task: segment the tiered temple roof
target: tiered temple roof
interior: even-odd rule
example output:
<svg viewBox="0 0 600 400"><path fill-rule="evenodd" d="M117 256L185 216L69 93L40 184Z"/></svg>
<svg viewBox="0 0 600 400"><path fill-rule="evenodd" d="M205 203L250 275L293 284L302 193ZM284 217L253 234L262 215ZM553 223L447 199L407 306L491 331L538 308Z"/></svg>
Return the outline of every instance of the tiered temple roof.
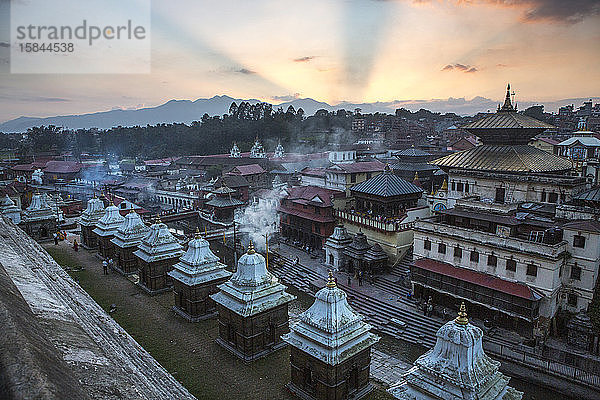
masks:
<svg viewBox="0 0 600 400"><path fill-rule="evenodd" d="M565 172L571 169L571 162L565 159L528 145L529 140L547 130L556 127L517 112L516 108L512 104L509 84L504 104L496 113L488 115L476 121L466 124L462 128L481 139L484 145L446 156L430 162L447 171L453 168L470 170L515 172L520 173L532 172L536 173L547 172Z"/></svg>
<svg viewBox="0 0 600 400"><path fill-rule="evenodd" d="M119 213L119 209L115 206L108 206L105 210L104 215L100 218L96 224L96 228L92 232L97 235L102 237L114 235L118 229L125 220L125 218Z"/></svg>
<svg viewBox="0 0 600 400"><path fill-rule="evenodd" d="M144 237L148 235L151 229L145 224L137 213L132 210L125 218L124 222L119 227L115 234L115 237L110 241L115 245L121 248L126 248L138 246Z"/></svg>
<svg viewBox="0 0 600 400"><path fill-rule="evenodd" d="M105 213L104 203L96 197L94 197L87 202L87 207L82 213L79 221L80 225L87 226L91 226L96 224Z"/></svg>
<svg viewBox="0 0 600 400"><path fill-rule="evenodd" d="M369 332L372 327L363 321L364 317L352 310L347 301L347 294L336 286L332 273L330 273L327 286L316 293L315 301L311 307L299 316L299 320L283 338L289 344L305 352L330 365L337 365L379 341L379 337Z"/></svg>
<svg viewBox="0 0 600 400"><path fill-rule="evenodd" d="M57 216L48 203L46 194L37 192L33 195L31 203L24 212L23 218L23 222L29 222L54 219L56 221Z"/></svg>
<svg viewBox="0 0 600 400"><path fill-rule="evenodd" d="M142 260L148 263L179 257L183 254L183 248L169 230L166 224L159 221L151 226L150 231L142 240L138 246L138 249L133 254Z"/></svg>
<svg viewBox="0 0 600 400"><path fill-rule="evenodd" d="M423 189L414 184L407 181L392 173L390 167L386 165L384 172L372 178L358 184L350 188L351 192L366 194L384 197L391 197L415 194L421 194Z"/></svg>
<svg viewBox="0 0 600 400"><path fill-rule="evenodd" d="M469 323L464 302L456 319L445 324L437 331L437 341L434 348L417 359L412 367L397 384L392 386L389 391L394 397L404 400L459 400L468 399L491 400L520 400L523 394L508 385L509 378L498 371L500 364L486 355L482 346L483 333L481 329Z"/></svg>
<svg viewBox="0 0 600 400"><path fill-rule="evenodd" d="M220 292L210 296L215 302L232 311L244 317L248 317L290 302L297 297L285 292L286 287L278 282L277 278L267 271L265 260L263 256L255 252L254 248L251 244L247 253L242 256L238 262L237 270L227 282L218 286Z"/></svg>
<svg viewBox="0 0 600 400"><path fill-rule="evenodd" d="M333 233L326 241L325 245L337 249L343 249L351 243L352 243L352 238L347 232L346 228L342 225L337 225L334 229Z"/></svg>
<svg viewBox="0 0 600 400"><path fill-rule="evenodd" d="M209 242L201 237L197 231L195 238L189 242L188 249L185 254L181 257L179 262L174 265L173 270L168 273L172 278L188 286L192 286L206 283L229 277L233 274L226 270L226 265L220 262L218 257L210 250Z"/></svg>

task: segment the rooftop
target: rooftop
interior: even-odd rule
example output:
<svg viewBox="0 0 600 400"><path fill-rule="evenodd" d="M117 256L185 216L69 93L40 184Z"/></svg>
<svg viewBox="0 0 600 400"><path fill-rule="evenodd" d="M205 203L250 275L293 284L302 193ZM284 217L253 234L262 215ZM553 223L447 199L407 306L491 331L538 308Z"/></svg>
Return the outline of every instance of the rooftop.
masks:
<svg viewBox="0 0 600 400"><path fill-rule="evenodd" d="M410 182L407 181L392 173L388 167L385 172L360 183L350 188L351 192L366 194L383 197L390 197L421 194L423 193L423 189Z"/></svg>

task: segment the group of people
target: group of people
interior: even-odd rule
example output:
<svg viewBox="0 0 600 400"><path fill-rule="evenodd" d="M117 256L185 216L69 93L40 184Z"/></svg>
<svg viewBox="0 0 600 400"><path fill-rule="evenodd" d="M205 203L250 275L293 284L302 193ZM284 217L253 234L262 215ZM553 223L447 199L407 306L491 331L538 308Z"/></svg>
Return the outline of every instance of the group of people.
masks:
<svg viewBox="0 0 600 400"><path fill-rule="evenodd" d="M355 271L353 278L358 281L358 286L363 286L363 283L364 273L361 269L360 271ZM347 278L347 285L351 287L352 287L352 277L351 273L348 273ZM372 273L370 271L369 275L369 279L371 283L374 283L374 278Z"/></svg>
<svg viewBox="0 0 600 400"><path fill-rule="evenodd" d="M114 261L111 257L107 262L106 258L102 263L103 267L103 274L106 275L108 274L108 268L113 269L114 269Z"/></svg>

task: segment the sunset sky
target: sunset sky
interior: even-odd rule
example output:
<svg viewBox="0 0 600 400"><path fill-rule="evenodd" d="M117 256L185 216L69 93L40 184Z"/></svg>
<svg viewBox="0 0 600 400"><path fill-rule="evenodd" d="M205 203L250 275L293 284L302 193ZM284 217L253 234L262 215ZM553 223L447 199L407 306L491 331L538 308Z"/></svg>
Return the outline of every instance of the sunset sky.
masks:
<svg viewBox="0 0 600 400"><path fill-rule="evenodd" d="M517 101L544 101L600 95L600 0L452 0L383 0L211 1L157 0L152 2L152 61L150 74L105 75L38 75L10 74L8 60L10 41L8 27L3 22L0 32L0 122L20 116L46 116L158 105L172 99L195 99L223 93L238 98L255 98L276 103L296 97L309 97L332 104L342 101L364 102L482 96L500 101L507 81L517 90ZM0 0L2 20L8 20L7 0Z"/></svg>

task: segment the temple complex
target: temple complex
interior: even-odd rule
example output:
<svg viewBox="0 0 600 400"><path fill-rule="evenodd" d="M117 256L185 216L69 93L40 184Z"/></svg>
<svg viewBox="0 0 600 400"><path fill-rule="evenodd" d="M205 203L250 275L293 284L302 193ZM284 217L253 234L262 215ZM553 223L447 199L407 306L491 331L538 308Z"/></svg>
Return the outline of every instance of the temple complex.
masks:
<svg viewBox="0 0 600 400"><path fill-rule="evenodd" d="M434 348L423 355L416 360L413 367L407 372L399 382L388 390L395 398L403 400L459 400L468 399L491 400L520 400L524 394L507 385L511 379L499 372L500 363L487 356L482 348L482 341L483 333L481 329L469 323L464 303L462 303L458 317L442 326L437 333L437 340Z"/></svg>
<svg viewBox="0 0 600 400"><path fill-rule="evenodd" d="M463 126L468 132L481 138L483 145L431 161L448 173L448 183L429 198L429 204L435 212L434 217L421 219L414 224L414 262L411 268L411 279L415 296L422 299L432 298L435 304L450 304L458 299L466 301L474 317L489 321L489 325L509 329L526 338L543 342L550 333L558 311L578 312L586 309L592 299L598 273L600 225L590 220L590 214L575 201L586 188L586 179L570 175L571 161L528 145L528 140L553 126L516 112L508 89L504 105L496 112Z"/></svg>
<svg viewBox="0 0 600 400"><path fill-rule="evenodd" d="M264 257L256 252L251 242L247 253L242 256L238 262L237 270L227 282L218 286L219 292L210 296L215 302L218 313L219 331L218 343L239 357L247 361L261 357L285 346L281 336L289 331L288 304L297 297L285 292L286 287L280 283L267 269Z"/></svg>
<svg viewBox="0 0 600 400"><path fill-rule="evenodd" d="M265 150L263 146L260 142L257 137L250 151L250 158L267 158L267 156Z"/></svg>
<svg viewBox="0 0 600 400"><path fill-rule="evenodd" d="M283 147L280 140L279 142L278 140L278 144L274 152L273 157L273 158L277 158L281 159L284 158L285 154L284 148Z"/></svg>
<svg viewBox="0 0 600 400"><path fill-rule="evenodd" d="M37 241L51 239L53 234L58 230L58 225L57 216L48 203L46 194L37 192L32 197L31 204L25 210L21 219L20 224L23 229L26 233Z"/></svg>
<svg viewBox="0 0 600 400"><path fill-rule="evenodd" d="M194 238L188 244L188 249L168 274L172 279L175 304L173 308L177 313L186 319L193 322L217 315L214 301L208 296L219 291L217 286L231 277L232 273L226 270L226 265L220 262L218 257L210 250L209 242L201 237L200 233L197 231Z"/></svg>
<svg viewBox="0 0 600 400"><path fill-rule="evenodd" d="M105 213L104 203L95 196L87 202L87 206L81 215L79 222L81 229L81 235L80 237L81 243L85 248L92 249L96 249L98 246L97 236L92 232L95 228L96 223L100 220Z"/></svg>
<svg viewBox="0 0 600 400"><path fill-rule="evenodd" d="M170 290L172 286L172 282L167 273L172 270L174 264L178 262L180 257L183 253L182 247L174 236L170 232L167 226L159 220L152 225L150 231L142 240L139 245L137 250L133 252L138 261L139 285L147 292L152 295Z"/></svg>
<svg viewBox="0 0 600 400"><path fill-rule="evenodd" d="M241 153L239 148L235 142L234 142L231 150L230 151L230 156L228 157L235 158L241 158Z"/></svg>
<svg viewBox="0 0 600 400"><path fill-rule="evenodd" d="M331 271L326 287L316 292L314 304L299 316L299 320L283 338L291 347L290 363L291 367L291 381L287 387L300 398L329 400L360 399L372 389L369 380L371 357L371 348L380 338L370 332L371 326L363 321L363 317L352 310L347 301L347 294L337 287Z"/></svg>
<svg viewBox="0 0 600 400"><path fill-rule="evenodd" d="M125 217L125 221L120 225L111 242L113 244L114 252L116 257L114 265L115 269L122 274L127 275L137 272L138 268L138 263L136 258L133 253L137 248L143 238L150 232L150 228L145 224L136 212L133 210Z"/></svg>
<svg viewBox="0 0 600 400"><path fill-rule="evenodd" d="M98 251L101 256L107 259L114 257L114 249L111 241L116 233L118 229L125 220L121 215L117 207L111 205L106 208L103 216L96 222L95 227L92 232L96 237L98 247Z"/></svg>
<svg viewBox="0 0 600 400"><path fill-rule="evenodd" d="M0 199L0 214L6 218L10 219L14 224L19 224L21 220L21 210L17 207L12 199L7 195Z"/></svg>

